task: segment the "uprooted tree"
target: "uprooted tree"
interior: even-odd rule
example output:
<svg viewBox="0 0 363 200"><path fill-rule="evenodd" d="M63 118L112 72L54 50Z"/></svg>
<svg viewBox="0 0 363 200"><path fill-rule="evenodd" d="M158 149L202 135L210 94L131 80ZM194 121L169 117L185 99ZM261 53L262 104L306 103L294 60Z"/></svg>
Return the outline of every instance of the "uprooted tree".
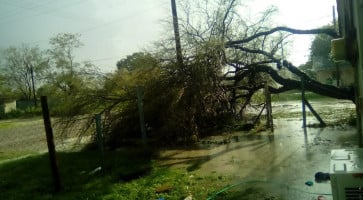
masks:
<svg viewBox="0 0 363 200"><path fill-rule="evenodd" d="M293 34L325 34L335 38L339 36L333 28L327 28L307 30L300 30L287 27L281 27L269 28L270 17L276 10L272 8L264 12L256 22L250 21L245 21L238 13L238 1L234 0L228 1L216 1L218 6L213 10L207 2L199 4L193 7L187 2L183 7L186 13L182 28L183 32L186 37L186 48L191 47L190 51L195 50L194 46L199 46L211 41L217 41L215 46L209 46L219 52L220 66L215 66L221 69L230 66L229 70L223 75L223 80L219 83L231 94L229 97L232 108L236 108L239 99L244 98L244 105L248 104L253 94L264 86L268 82L271 93L279 93L294 89L301 89L301 80L305 81L305 89L326 96L342 99L348 99L354 101L354 94L352 88L338 88L333 86L322 84L314 80L291 63L283 58L280 52L283 45L288 42L288 37ZM192 13L199 13L205 21L193 21ZM290 75L285 75L287 70ZM240 108L244 109L245 105Z"/></svg>
<svg viewBox="0 0 363 200"><path fill-rule="evenodd" d="M271 29L270 17L276 11L273 7L262 13L258 20L247 20L239 14L241 8L236 0L215 0L213 1L197 1L193 2L185 1L179 5L179 10L183 11L179 18L181 42L183 53L183 64L176 63L173 48L173 36L160 42L155 53L137 53L119 61L117 66L119 70L115 73L108 76L102 89L89 93L87 97L73 106L84 105L94 108L97 112L106 113L105 129L108 133L106 138L110 146L115 147L126 138L140 136L136 96L136 88L142 88L144 92L144 104L145 120L148 131L148 135L159 142L171 143L176 142L192 142L211 133L214 128L221 128L231 119L240 115L251 101L253 95L267 84L271 93L279 93L295 89L301 89L301 81L304 81L305 89L326 96L354 101L354 94L351 88L340 88L323 84L314 80L283 57L280 52L282 45L287 45L289 36L293 34L327 34L334 38L339 36L335 30L327 28L307 30L301 30L278 26ZM85 103L87 99L92 101Z"/></svg>
<svg viewBox="0 0 363 200"><path fill-rule="evenodd" d="M267 84L271 93L279 93L295 89L301 89L302 81L306 90L322 95L340 99L346 99L354 101L354 90L350 88L341 88L320 83L310 77L283 57L281 50L282 46L288 46L289 36L299 34L325 34L335 38L339 36L333 28L325 28L306 30L301 30L279 26L272 28L270 18L276 10L271 8L262 13L260 19L247 21L238 12L238 0L220 1L212 1L184 2L181 7L184 13L181 18L181 33L185 67L192 71L194 65L201 66L206 65L209 74L200 73L196 76L201 78L200 83L206 83L206 79L212 81L205 87L217 89L210 93L212 99L224 105L221 113L229 112L235 115L242 112L250 102L253 95ZM203 101L203 98L197 98L197 101ZM198 89L203 91L204 87ZM205 111L200 110L203 114Z"/></svg>

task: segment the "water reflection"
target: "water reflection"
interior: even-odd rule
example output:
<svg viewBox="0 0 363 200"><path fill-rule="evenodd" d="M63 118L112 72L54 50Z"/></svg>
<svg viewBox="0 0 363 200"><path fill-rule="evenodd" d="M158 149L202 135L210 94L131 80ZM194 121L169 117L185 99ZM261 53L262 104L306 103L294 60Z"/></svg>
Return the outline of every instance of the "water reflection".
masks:
<svg viewBox="0 0 363 200"><path fill-rule="evenodd" d="M174 154L167 153L168 151L162 153L161 165L168 166L184 167L193 172L202 175L218 174L216 175L236 177L234 182L245 180L266 180L270 182L278 182L291 187L318 193L330 193L330 184L315 184L314 187L307 187L304 183L309 180L314 180L314 174L319 171L329 172L330 152L331 149L350 147L348 148L357 147L357 136L355 127L346 126L343 128L329 127L321 128L301 127L301 120L298 116L297 118L288 118L274 119L275 128L273 133L269 132L264 132L256 134L249 134L242 132L231 133L230 139L228 143L219 143L218 141L224 141L225 136L217 137L212 138L215 142L201 144L198 149L180 151L175 150ZM294 196L294 199L312 199L301 193L293 193L284 189L286 195ZM314 122L312 118L308 118L308 123Z"/></svg>

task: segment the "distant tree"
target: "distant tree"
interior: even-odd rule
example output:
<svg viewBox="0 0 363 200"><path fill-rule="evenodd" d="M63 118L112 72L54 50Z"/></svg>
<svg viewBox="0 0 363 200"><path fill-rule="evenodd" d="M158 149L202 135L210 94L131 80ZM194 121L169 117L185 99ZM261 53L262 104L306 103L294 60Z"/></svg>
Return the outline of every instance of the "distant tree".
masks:
<svg viewBox="0 0 363 200"><path fill-rule="evenodd" d="M125 58L118 61L116 65L118 70L127 69L125 70L131 71L138 68L143 68L147 67L151 68L158 65L160 62L160 61L156 59L149 53L142 52L138 52L131 55L130 55Z"/></svg>
<svg viewBox="0 0 363 200"><path fill-rule="evenodd" d="M71 94L76 92L80 89L81 85L81 72L82 67L80 63L75 60L75 51L83 45L80 40L80 34L60 33L53 37L49 41L50 45L50 49L47 50L50 60L49 64L50 68L48 75L48 82L57 88L58 91L67 94Z"/></svg>
<svg viewBox="0 0 363 200"><path fill-rule="evenodd" d="M299 69L305 73L310 77L314 79L316 79L316 74L313 69L313 62L310 58L307 62L299 66Z"/></svg>
<svg viewBox="0 0 363 200"><path fill-rule="evenodd" d="M79 67L79 63L75 62L75 58L74 51L78 48L82 47L83 45L80 40L80 35L78 34L64 33L60 33L50 39L49 43L51 47L48 51L49 54L52 59L52 65L53 63L58 70L59 68L61 72L73 74L73 72Z"/></svg>
<svg viewBox="0 0 363 200"><path fill-rule="evenodd" d="M323 57L324 57L327 59L331 58L330 57L331 45L331 40L334 39L332 36L324 34L318 34L316 35L315 35L310 48L310 57L318 56ZM322 29L326 29L330 28L330 29L334 28L330 25L325 26L321 27Z"/></svg>
<svg viewBox="0 0 363 200"><path fill-rule="evenodd" d="M6 78L3 74L0 74L0 103L1 103L8 100L14 100L12 99L16 98L13 91L12 93L12 89L8 82Z"/></svg>
<svg viewBox="0 0 363 200"><path fill-rule="evenodd" d="M320 67L330 67L334 65L330 54L331 48L331 40L334 38L330 36L325 34L316 34L314 38L311 45L310 51L310 55L309 60L313 62L319 62ZM333 28L333 27L328 25L323 27L321 28Z"/></svg>
<svg viewBox="0 0 363 200"><path fill-rule="evenodd" d="M12 86L14 91L18 94L21 99L29 100L33 99L36 103L36 88L38 88L42 79L44 78L44 73L47 67L47 60L44 55L38 47L31 47L24 45L20 47L11 47L7 48L4 52L3 59L3 65L1 69L3 72L3 76L8 82L8 84Z"/></svg>
<svg viewBox="0 0 363 200"><path fill-rule="evenodd" d="M99 87L97 81L100 74L96 66L89 62L78 62L75 58L75 51L83 45L80 40L80 34L60 33L50 39L50 49L47 50L47 54L49 59L49 67L47 71L46 82L39 90L40 94L48 96L50 100L55 107L53 110L56 110L57 114L68 115L80 114L85 111L78 107L76 109L74 102L77 98L83 95L91 88L95 88Z"/></svg>
<svg viewBox="0 0 363 200"><path fill-rule="evenodd" d="M334 66L334 62L333 62L330 54L331 48L331 41L333 38L332 36L325 34L316 34L311 44L309 57L307 62L298 67L301 70L314 79L315 79L316 73L314 72L313 65L318 65L318 67L323 68L330 67ZM333 29L332 25L327 25L320 28L324 29Z"/></svg>

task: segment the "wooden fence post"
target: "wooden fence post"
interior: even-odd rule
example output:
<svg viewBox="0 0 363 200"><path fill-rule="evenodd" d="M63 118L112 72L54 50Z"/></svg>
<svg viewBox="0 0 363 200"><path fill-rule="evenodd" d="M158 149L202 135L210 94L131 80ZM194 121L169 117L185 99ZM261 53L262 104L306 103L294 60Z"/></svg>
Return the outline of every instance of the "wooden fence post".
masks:
<svg viewBox="0 0 363 200"><path fill-rule="evenodd" d="M41 103L42 111L44 122L45 129L49 155L52 173L54 183L55 191L57 192L61 190L61 185L59 172L57 163L56 158L56 153L53 134L49 112L47 100L47 96L41 96Z"/></svg>

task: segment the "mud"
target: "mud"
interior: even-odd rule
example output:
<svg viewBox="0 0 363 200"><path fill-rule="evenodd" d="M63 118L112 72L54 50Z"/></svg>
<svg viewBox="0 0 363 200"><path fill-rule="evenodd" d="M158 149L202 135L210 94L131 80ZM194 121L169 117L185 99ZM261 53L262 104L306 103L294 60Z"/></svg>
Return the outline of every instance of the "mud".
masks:
<svg viewBox="0 0 363 200"><path fill-rule="evenodd" d="M296 118L282 118L274 119L274 132L261 132L253 134L242 132L236 132L204 139L194 150L169 150L162 152L160 165L186 169L200 175L214 175L231 177L231 184L238 184L232 188L220 199L315 199L322 195L328 200L332 199L331 193L330 182L318 183L314 181L315 172L329 172L330 153L331 149L346 148L358 148L358 139L356 128L351 126L340 124L323 128L302 128L302 120L300 116ZM355 106L347 102L342 103L338 101L320 104L315 103L316 110L322 110L329 113L335 113L338 118L347 114L346 110ZM285 105L274 105L274 109L278 111L291 112L298 110L299 101ZM309 117L307 122L315 124L315 118ZM310 187L304 183L311 180L314 184ZM248 193L255 190L260 191L253 194Z"/></svg>

